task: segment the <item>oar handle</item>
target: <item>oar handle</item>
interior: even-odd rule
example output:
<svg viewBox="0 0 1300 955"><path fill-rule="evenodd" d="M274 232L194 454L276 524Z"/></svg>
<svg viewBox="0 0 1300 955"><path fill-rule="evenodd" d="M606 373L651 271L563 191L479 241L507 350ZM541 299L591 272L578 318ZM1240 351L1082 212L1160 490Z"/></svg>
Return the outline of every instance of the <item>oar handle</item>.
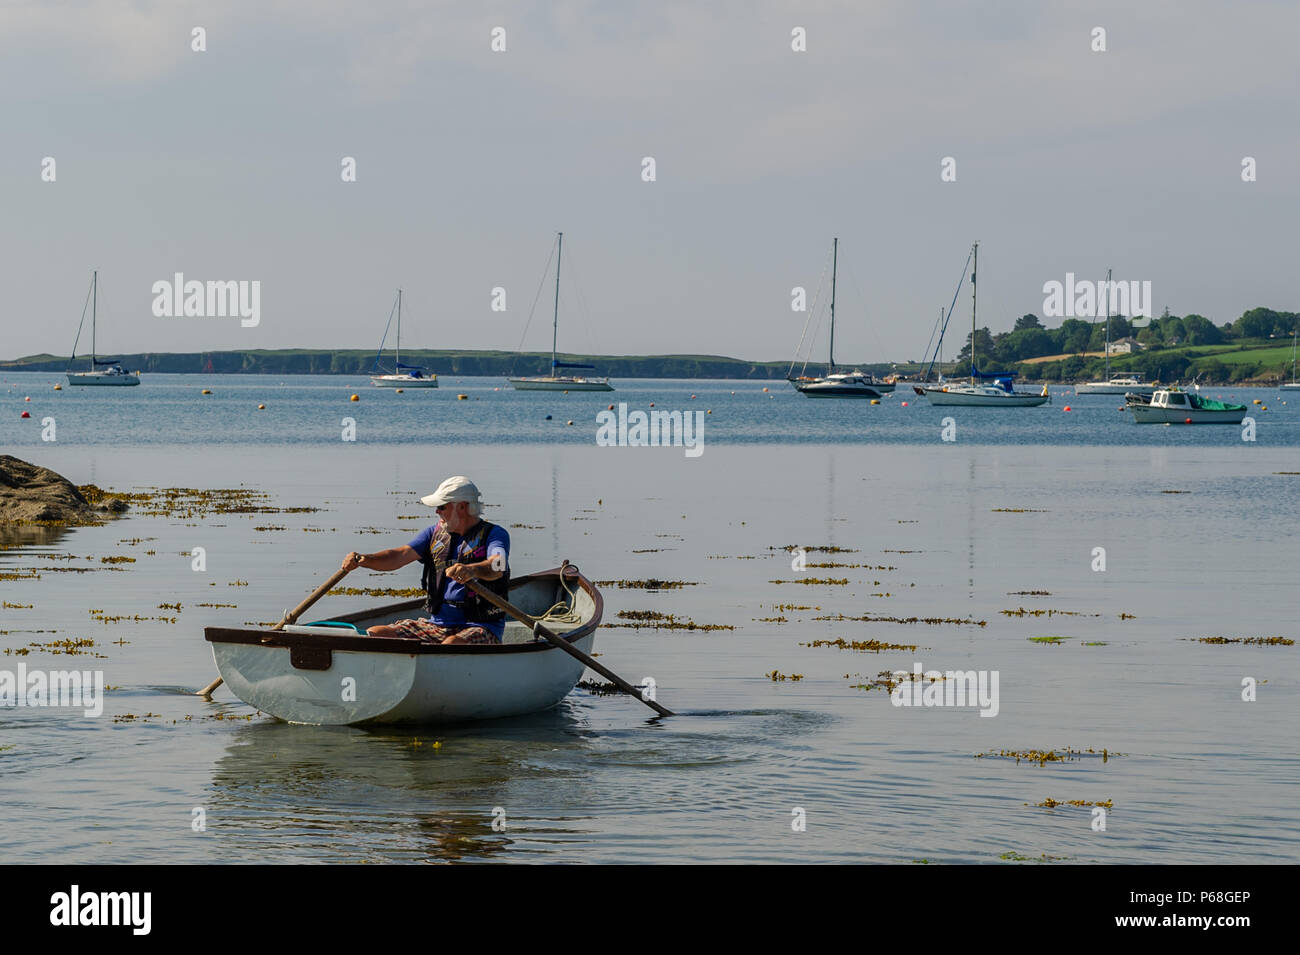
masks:
<svg viewBox="0 0 1300 955"><path fill-rule="evenodd" d="M297 619L319 599L323 596L348 574L349 570L339 569L328 580L319 587L292 611L285 614L282 620L273 626L272 630L281 630L286 625L294 623Z"/></svg>
<svg viewBox="0 0 1300 955"><path fill-rule="evenodd" d="M615 684L620 690L636 698L663 716L672 716L676 714L651 699L646 699L639 690L597 661L551 631L538 621L499 596L482 588L474 580L464 582L467 588L493 605L531 628L533 632L580 661Z"/></svg>

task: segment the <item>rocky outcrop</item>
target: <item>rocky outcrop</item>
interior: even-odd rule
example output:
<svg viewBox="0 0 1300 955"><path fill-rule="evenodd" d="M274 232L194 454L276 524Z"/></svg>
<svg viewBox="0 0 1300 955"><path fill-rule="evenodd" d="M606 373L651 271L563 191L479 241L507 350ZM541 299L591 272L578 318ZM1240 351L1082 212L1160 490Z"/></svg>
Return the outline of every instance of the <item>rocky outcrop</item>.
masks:
<svg viewBox="0 0 1300 955"><path fill-rule="evenodd" d="M8 455L0 455L0 523L71 525L97 523L126 509L126 502L107 494L90 485L79 488L54 471Z"/></svg>

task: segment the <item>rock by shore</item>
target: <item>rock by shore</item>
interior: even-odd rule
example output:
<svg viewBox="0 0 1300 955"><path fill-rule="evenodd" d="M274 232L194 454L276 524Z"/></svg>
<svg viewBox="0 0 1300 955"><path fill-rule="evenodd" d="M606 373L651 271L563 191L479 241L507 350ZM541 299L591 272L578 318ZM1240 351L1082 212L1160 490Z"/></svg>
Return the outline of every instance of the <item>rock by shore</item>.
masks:
<svg viewBox="0 0 1300 955"><path fill-rule="evenodd" d="M74 525L98 523L127 509L126 502L106 494L91 484L80 488L56 472L9 455L0 455L0 522L20 524Z"/></svg>

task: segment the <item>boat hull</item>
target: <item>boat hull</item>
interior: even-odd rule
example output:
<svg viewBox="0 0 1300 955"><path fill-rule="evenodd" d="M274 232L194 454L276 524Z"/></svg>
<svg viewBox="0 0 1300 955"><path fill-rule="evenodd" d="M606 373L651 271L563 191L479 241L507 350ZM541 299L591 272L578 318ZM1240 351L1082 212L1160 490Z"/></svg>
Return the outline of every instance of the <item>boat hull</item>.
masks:
<svg viewBox="0 0 1300 955"><path fill-rule="evenodd" d="M205 629L217 669L233 693L247 704L287 722L317 725L394 724L445 724L523 715L553 707L572 691L585 669L581 662L545 641L535 641L526 626L508 623L503 645L432 646L413 639L368 637L349 630L307 626L282 631ZM582 652L590 654L603 610L602 596L589 581L579 575L565 574L579 620L551 627ZM510 599L526 612L541 614L566 594L560 587L558 570L512 579ZM334 618L361 627L421 616L423 602L419 599Z"/></svg>
<svg viewBox="0 0 1300 955"><path fill-rule="evenodd" d="M1153 385L1124 385L1105 383L1081 383L1074 386L1076 394L1104 394L1113 395L1138 394L1152 396L1159 386Z"/></svg>
<svg viewBox="0 0 1300 955"><path fill-rule="evenodd" d="M893 392L895 386L891 384L868 384L864 382L843 382L824 379L805 380L791 380L795 390L810 398L861 398L874 399Z"/></svg>
<svg viewBox="0 0 1300 955"><path fill-rule="evenodd" d="M1189 419L1192 424L1208 423L1229 424L1240 424L1247 413L1247 409L1221 411L1190 408L1179 408L1157 407L1147 404L1129 404L1126 409L1133 413L1135 423L1187 423Z"/></svg>
<svg viewBox="0 0 1300 955"><path fill-rule="evenodd" d="M1279 390L1284 391L1300 391L1300 382L1291 382L1289 383L1285 383L1279 386Z"/></svg>
<svg viewBox="0 0 1300 955"><path fill-rule="evenodd" d="M1045 404L1049 400L1048 396L1005 393L1001 395L984 393L974 394L959 391L914 387L914 391L919 395L923 395L934 406L1016 407L1031 407Z"/></svg>
<svg viewBox="0 0 1300 955"><path fill-rule="evenodd" d="M140 384L139 376L132 374L113 374L88 372L86 373L70 373L66 375L69 386L135 386Z"/></svg>
<svg viewBox="0 0 1300 955"><path fill-rule="evenodd" d="M437 376L414 378L409 376L387 375L385 376L371 376L370 381L375 387L407 388L438 388Z"/></svg>
<svg viewBox="0 0 1300 955"><path fill-rule="evenodd" d="M605 380L596 379L539 378L511 378L507 380L515 390L564 391L614 391L613 387Z"/></svg>

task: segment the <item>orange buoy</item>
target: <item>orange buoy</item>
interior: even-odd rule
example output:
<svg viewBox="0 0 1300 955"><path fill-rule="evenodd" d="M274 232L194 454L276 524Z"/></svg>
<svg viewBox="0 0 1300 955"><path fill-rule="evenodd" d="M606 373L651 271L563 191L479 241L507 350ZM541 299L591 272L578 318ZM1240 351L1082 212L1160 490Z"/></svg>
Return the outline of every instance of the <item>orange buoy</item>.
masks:
<svg viewBox="0 0 1300 955"><path fill-rule="evenodd" d="M207 389L203 389L201 392L202 395L210 395L212 394L211 390Z"/></svg>
<svg viewBox="0 0 1300 955"><path fill-rule="evenodd" d="M54 390L58 391L62 390L62 388L61 384L56 384L53 389Z"/></svg>
<svg viewBox="0 0 1300 955"><path fill-rule="evenodd" d="M350 396L350 401L355 402L359 402L359 395L355 394L354 394Z"/></svg>
<svg viewBox="0 0 1300 955"><path fill-rule="evenodd" d="M878 405L880 404L880 400L878 399L871 399L870 403L873 405Z"/></svg>
<svg viewBox="0 0 1300 955"><path fill-rule="evenodd" d="M765 387L761 390L765 393L769 392L769 388L767 387Z"/></svg>
<svg viewBox="0 0 1300 955"><path fill-rule="evenodd" d="M573 420L569 420L565 423L569 426L573 426L574 422Z"/></svg>
<svg viewBox="0 0 1300 955"><path fill-rule="evenodd" d="M30 396L26 397L25 397L24 401L26 402L30 402L31 400ZM1258 402L1259 401L1255 402L1258 403Z"/></svg>
<svg viewBox="0 0 1300 955"><path fill-rule="evenodd" d="M614 406L615 405L611 404L607 406L607 410L613 411L614 410Z"/></svg>
<svg viewBox="0 0 1300 955"><path fill-rule="evenodd" d="M1189 417L1185 419L1185 423L1187 424L1191 424L1193 420Z"/></svg>
<svg viewBox="0 0 1300 955"><path fill-rule="evenodd" d="M258 410L265 410L265 404L259 404L258 406Z"/></svg>
<svg viewBox="0 0 1300 955"><path fill-rule="evenodd" d="M909 403L908 401L902 401L901 404L902 407L906 407L910 404Z"/></svg>
<svg viewBox="0 0 1300 955"><path fill-rule="evenodd" d="M29 412L25 410L21 413L20 417L23 418L30 418L31 416Z"/></svg>
<svg viewBox="0 0 1300 955"><path fill-rule="evenodd" d="M650 402L648 406L652 408L655 407L655 403L654 402Z"/></svg>
<svg viewBox="0 0 1300 955"><path fill-rule="evenodd" d="M1066 405L1065 407L1064 405L1063 411L1068 412L1070 412L1072 409L1070 405Z"/></svg>
<svg viewBox="0 0 1300 955"><path fill-rule="evenodd" d="M457 395L457 400L468 400L469 395L462 393Z"/></svg>
<svg viewBox="0 0 1300 955"><path fill-rule="evenodd" d="M404 391L404 389L398 388L394 390L396 394L402 394Z"/></svg>
<svg viewBox="0 0 1300 955"><path fill-rule="evenodd" d="M711 415L713 413L711 409L710 408L707 412L707 414Z"/></svg>

